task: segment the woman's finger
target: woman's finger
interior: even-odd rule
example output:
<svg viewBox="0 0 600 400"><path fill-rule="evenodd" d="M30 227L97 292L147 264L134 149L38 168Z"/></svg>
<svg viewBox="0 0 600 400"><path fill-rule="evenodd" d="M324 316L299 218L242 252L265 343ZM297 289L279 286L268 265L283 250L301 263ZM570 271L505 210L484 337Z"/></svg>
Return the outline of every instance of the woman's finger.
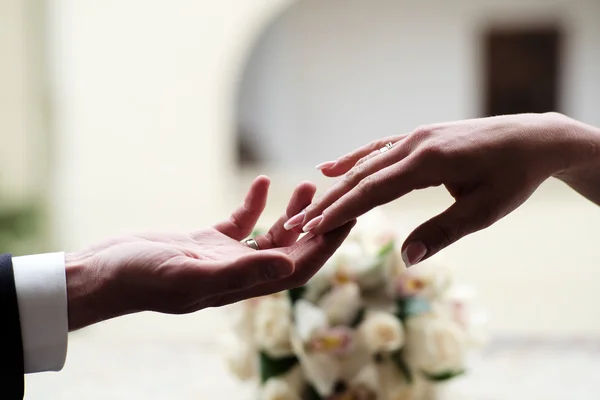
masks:
<svg viewBox="0 0 600 400"><path fill-rule="evenodd" d="M310 220L305 226L306 230L317 235L343 225L348 221L354 219L376 207L387 203L405 195L414 190L432 186L439 184L439 176L433 176L420 168L421 162L418 154L413 153L402 161L387 167L364 179L357 185L323 209L322 214L312 219L318 222L311 225Z"/></svg>
<svg viewBox="0 0 600 400"><path fill-rule="evenodd" d="M372 152L366 156L363 157L356 162L355 167L363 164L375 157L379 155L381 155L382 151L381 149Z"/></svg>
<svg viewBox="0 0 600 400"><path fill-rule="evenodd" d="M286 213L279 218L275 224L270 228L268 232L255 238L258 244L260 249L265 249L285 247L289 246L294 243L302 232L301 228L286 230L284 226L289 217L295 215L301 211L311 203L317 190L316 185L310 182L303 182L295 188L286 209Z"/></svg>
<svg viewBox="0 0 600 400"><path fill-rule="evenodd" d="M215 307L230 304L247 299L271 294L301 286L307 283L334 253L347 237L356 221L351 221L341 227L326 234L318 236L306 236L286 250L288 254L294 261L295 266L294 271L291 275L283 279L264 283L251 288L221 295L214 296L206 302L211 307Z"/></svg>
<svg viewBox="0 0 600 400"><path fill-rule="evenodd" d="M404 159L410 151L409 146L403 145L403 141L399 143L383 153L378 150L374 156L355 166L345 174L343 178L330 187L325 194L307 208L299 215L293 216L285 226L292 227L300 224L306 232L314 227L315 219L319 217L329 206L355 188L366 178L387 167Z"/></svg>
<svg viewBox="0 0 600 400"><path fill-rule="evenodd" d="M220 232L236 240L241 240L249 235L258 221L266 205L270 183L269 177L263 176L259 176L253 182L245 198L243 205L234 211L229 218L229 219L215 225L214 228Z"/></svg>
<svg viewBox="0 0 600 400"><path fill-rule="evenodd" d="M376 140L353 151L345 155L334 161L329 161L321 164L316 167L318 169L326 176L331 177L339 176L349 171L362 158L372 153L379 152L379 150L383 148L389 143L394 144L407 136L408 135L397 135Z"/></svg>

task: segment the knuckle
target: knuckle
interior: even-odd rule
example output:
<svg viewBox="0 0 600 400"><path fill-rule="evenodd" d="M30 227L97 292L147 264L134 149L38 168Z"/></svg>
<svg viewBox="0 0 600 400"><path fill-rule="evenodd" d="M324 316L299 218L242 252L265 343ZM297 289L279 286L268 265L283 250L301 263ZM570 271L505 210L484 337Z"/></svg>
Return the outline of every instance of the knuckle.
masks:
<svg viewBox="0 0 600 400"><path fill-rule="evenodd" d="M346 186L351 187L355 187L361 180L363 174L363 170L364 170L362 165L355 165L352 169L345 174L343 181Z"/></svg>
<svg viewBox="0 0 600 400"><path fill-rule="evenodd" d="M235 214L231 214L233 215L230 215L229 220L232 225L238 228L241 228L241 224L238 218ZM246 209L245 205L243 209L245 213L247 211L247 207Z"/></svg>
<svg viewBox="0 0 600 400"><path fill-rule="evenodd" d="M360 183L356 186L357 194L358 196L362 197L371 194L376 185L375 180L372 176L368 176L359 182Z"/></svg>
<svg viewBox="0 0 600 400"><path fill-rule="evenodd" d="M451 226L443 225L439 223L433 222L433 226L436 230L436 236L438 236L438 250L442 249L448 246L457 241L460 236L462 227L461 229L460 224L456 224Z"/></svg>
<svg viewBox="0 0 600 400"><path fill-rule="evenodd" d="M422 147L419 151L419 155L422 161L426 162L430 162L440 160L445 157L445 150L440 146L434 143Z"/></svg>
<svg viewBox="0 0 600 400"><path fill-rule="evenodd" d="M433 131L432 127L427 125L421 125L416 128L410 135L411 140L420 141L424 140L428 138L432 135Z"/></svg>
<svg viewBox="0 0 600 400"><path fill-rule="evenodd" d="M361 158L357 161L356 166L362 165L363 163L367 162L370 158L370 156L365 156Z"/></svg>

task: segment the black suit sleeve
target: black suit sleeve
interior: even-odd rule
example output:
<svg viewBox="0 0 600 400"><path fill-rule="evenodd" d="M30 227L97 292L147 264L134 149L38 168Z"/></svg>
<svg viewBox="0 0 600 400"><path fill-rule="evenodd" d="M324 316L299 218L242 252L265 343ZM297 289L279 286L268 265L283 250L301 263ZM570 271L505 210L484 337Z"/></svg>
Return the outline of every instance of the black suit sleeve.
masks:
<svg viewBox="0 0 600 400"><path fill-rule="evenodd" d="M10 254L0 255L0 398L7 400L19 400L23 399L24 393L24 370L23 349L17 296L16 292L12 262L12 258Z"/></svg>

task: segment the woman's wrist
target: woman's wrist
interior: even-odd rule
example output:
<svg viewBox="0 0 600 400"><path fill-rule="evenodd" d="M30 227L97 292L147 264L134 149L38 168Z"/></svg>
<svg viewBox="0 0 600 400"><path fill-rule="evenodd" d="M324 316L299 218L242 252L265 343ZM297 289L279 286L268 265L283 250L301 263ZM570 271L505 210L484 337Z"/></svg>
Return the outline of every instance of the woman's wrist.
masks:
<svg viewBox="0 0 600 400"><path fill-rule="evenodd" d="M597 176L600 171L600 129L594 127L564 116L560 115L554 120L560 125L561 133L566 138L560 151L565 157L561 168L554 172L552 176L569 184L589 179L592 176Z"/></svg>

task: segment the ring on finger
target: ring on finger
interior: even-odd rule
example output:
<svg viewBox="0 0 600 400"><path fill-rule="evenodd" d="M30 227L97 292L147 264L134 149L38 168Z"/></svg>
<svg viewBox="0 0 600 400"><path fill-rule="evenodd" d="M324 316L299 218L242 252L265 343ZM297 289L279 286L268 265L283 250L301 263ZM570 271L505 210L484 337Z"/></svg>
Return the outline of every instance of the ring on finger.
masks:
<svg viewBox="0 0 600 400"><path fill-rule="evenodd" d="M243 240L241 243L255 250L260 250L258 244L255 239L250 238Z"/></svg>
<svg viewBox="0 0 600 400"><path fill-rule="evenodd" d="M392 149L394 143L388 142L385 146L380 149L379 150L380 154L382 154Z"/></svg>

